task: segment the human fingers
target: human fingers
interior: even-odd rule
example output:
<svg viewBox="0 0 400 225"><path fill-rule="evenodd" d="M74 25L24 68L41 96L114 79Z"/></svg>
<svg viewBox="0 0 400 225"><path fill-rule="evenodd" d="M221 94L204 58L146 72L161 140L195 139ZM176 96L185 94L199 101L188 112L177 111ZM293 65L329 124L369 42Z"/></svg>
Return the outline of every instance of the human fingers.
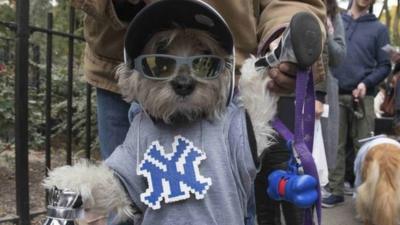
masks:
<svg viewBox="0 0 400 225"><path fill-rule="evenodd" d="M315 102L315 115L316 119L319 119L324 111L323 103L317 100Z"/></svg>
<svg viewBox="0 0 400 225"><path fill-rule="evenodd" d="M366 94L366 90L364 89L360 89L359 93L359 97L362 98L364 98Z"/></svg>
<svg viewBox="0 0 400 225"><path fill-rule="evenodd" d="M283 62L285 63L280 63L278 66L279 71L287 75L288 76L292 77L296 77L296 74L298 70L298 66L295 64L288 62Z"/></svg>
<svg viewBox="0 0 400 225"><path fill-rule="evenodd" d="M365 96L366 92L366 86L365 84L361 82L361 83L358 84L357 88L358 92L358 96L359 98L363 98Z"/></svg>
<svg viewBox="0 0 400 225"><path fill-rule="evenodd" d="M288 94L293 93L293 90L287 89L280 86L273 80L270 80L267 84L267 89L277 94Z"/></svg>
<svg viewBox="0 0 400 225"><path fill-rule="evenodd" d="M353 90L352 93L353 98L355 98L355 99L359 97L359 89L357 88Z"/></svg>
<svg viewBox="0 0 400 225"><path fill-rule="evenodd" d="M272 68L267 71L272 80L275 87L280 88L286 90L286 92L293 92L295 88L295 80L292 75L283 72L277 68Z"/></svg>

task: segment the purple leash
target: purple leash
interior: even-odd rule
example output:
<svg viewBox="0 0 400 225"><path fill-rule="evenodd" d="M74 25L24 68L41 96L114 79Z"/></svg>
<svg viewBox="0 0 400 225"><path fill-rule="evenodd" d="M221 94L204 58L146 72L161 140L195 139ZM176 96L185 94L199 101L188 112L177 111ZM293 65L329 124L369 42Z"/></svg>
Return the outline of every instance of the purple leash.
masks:
<svg viewBox="0 0 400 225"><path fill-rule="evenodd" d="M313 75L311 71L301 70L297 73L295 97L295 122L294 135L277 117L272 121L272 125L277 132L287 141L292 141L294 144L294 149L299 157L305 174L313 176L317 181L317 186L318 198L316 204L316 208L319 225L321 224L321 198L319 180L315 163L312 155L314 131L315 113L315 99L314 92ZM313 225L313 211L314 207L306 209L305 214L304 225Z"/></svg>

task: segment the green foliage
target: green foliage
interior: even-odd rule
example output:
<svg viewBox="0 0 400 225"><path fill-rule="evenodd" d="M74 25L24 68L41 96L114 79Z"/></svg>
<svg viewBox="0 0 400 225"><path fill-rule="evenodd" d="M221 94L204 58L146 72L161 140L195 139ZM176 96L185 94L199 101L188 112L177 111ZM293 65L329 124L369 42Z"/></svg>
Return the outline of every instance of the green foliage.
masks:
<svg viewBox="0 0 400 225"><path fill-rule="evenodd" d="M49 1L50 0L30 0L30 25L41 27L46 27L47 25L46 21L47 17L43 15L45 15L51 10L52 6Z"/></svg>
<svg viewBox="0 0 400 225"><path fill-rule="evenodd" d="M14 118L15 113L14 106L14 77L9 75L10 74L3 72L5 73L0 73L0 125L1 129L0 130L0 137L7 142L13 139Z"/></svg>
<svg viewBox="0 0 400 225"><path fill-rule="evenodd" d="M79 76L75 76L73 85L72 118L72 129L74 149L79 150L83 150L85 145L86 131L85 127L86 125L86 112L87 108L86 83L82 82ZM67 106L67 91L65 71L64 68L56 71L53 81L54 87L53 85L52 106L52 116L54 123L53 131L54 133L53 137L62 138L60 139L66 138L65 136L67 129L67 115L68 111ZM91 100L91 119L90 123L91 125L92 145L92 149L98 149L97 132L95 101L96 98L94 89L92 87Z"/></svg>
<svg viewBox="0 0 400 225"><path fill-rule="evenodd" d="M391 18L392 18L390 22L390 26L388 27L390 36L391 44L395 46L400 46L400 40L398 36L399 32L399 26L395 27L396 16L398 20L399 15L396 15L396 10L397 6L398 5L389 7L389 13ZM386 24L386 18L383 14L380 19L381 22L385 24Z"/></svg>
<svg viewBox="0 0 400 225"><path fill-rule="evenodd" d="M0 21L8 22L15 21L15 13L13 9L8 5L7 4L3 4L1 5L0 6ZM12 32L8 30L9 29L4 26L1 26L0 24L0 37L8 37L12 36Z"/></svg>
<svg viewBox="0 0 400 225"><path fill-rule="evenodd" d="M45 133L46 122L45 119L45 103L46 81L45 76L46 64L46 34L35 32L30 35L30 42L31 46L38 46L39 51L35 53L30 49L29 88L28 92L29 96L28 108L29 118L29 147L32 149L44 149ZM68 42L68 38L53 36L53 50L52 54L53 58L52 71L52 110L51 114L52 136L52 146L55 148L62 148L66 145L67 123L67 82ZM80 151L84 149L86 136L85 132L87 107L86 102L86 83L82 81L82 69L81 62L84 46L83 42L76 40L74 42L74 68L72 102L72 142L74 151ZM0 152L3 146L13 146L14 140L15 111L14 86L15 79L14 75L13 62L11 59L7 65L7 70L0 73ZM54 16L53 24L54 24L53 30L68 32L69 28L69 9L68 1L61 1L54 5L50 4L48 0L32 0L30 7L30 24L34 26L47 28L47 13L52 12ZM91 96L91 121L92 149L98 149L95 102L95 92L93 88ZM12 8L7 5L0 5L0 21L11 22L15 21L15 13ZM81 12L76 11L75 30L75 35L82 36L82 20L83 16ZM14 40L14 33L0 24L0 37L5 37ZM0 53L5 51L4 43L0 38ZM10 50L12 54L16 43L11 43ZM36 60L33 56L35 54L39 56ZM0 58L0 63L3 63Z"/></svg>
<svg viewBox="0 0 400 225"><path fill-rule="evenodd" d="M67 130L67 86L66 73L65 69L57 67L54 70L52 82L52 111L51 115L52 133L52 138L58 141L52 144L58 148L61 148L65 146ZM43 75L40 80L41 85L39 89L35 87L29 87L29 97L28 108L29 116L28 120L29 128L29 145L31 149L44 149L45 133L45 80ZM15 107L14 106L15 102L14 97L14 78L12 70L8 70L0 75L0 142L14 144ZM80 81L79 73L74 78L73 100L72 109L73 114L72 121L73 149L79 151L84 149L86 135L85 131L86 121L86 112L87 108L86 101L86 84ZM92 150L98 149L95 107L95 91L92 91L91 100L91 118Z"/></svg>

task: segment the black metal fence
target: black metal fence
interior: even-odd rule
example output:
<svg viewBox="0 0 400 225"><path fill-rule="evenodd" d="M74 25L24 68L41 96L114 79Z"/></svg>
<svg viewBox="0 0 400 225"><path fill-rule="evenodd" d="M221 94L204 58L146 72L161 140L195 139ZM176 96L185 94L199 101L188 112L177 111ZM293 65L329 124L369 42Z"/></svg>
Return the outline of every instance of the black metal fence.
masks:
<svg viewBox="0 0 400 225"><path fill-rule="evenodd" d="M34 62L40 60L40 55L39 47L34 45L30 45L29 40L32 33L39 32L45 34L47 40L46 44L45 81L45 125L45 168L47 176L47 168L51 168L51 141L52 127L51 123L52 99L52 74L53 52L53 36L64 37L68 43L68 53L67 74L68 78L67 87L67 119L66 164L70 165L72 162L72 124L73 108L72 106L74 66L74 45L77 41L81 42L85 40L82 37L74 35L74 30L75 12L72 6L69 10L69 32L67 33L53 30L53 16L50 12L47 16L47 28L36 27L29 25L29 0L18 0L16 7L16 23L0 21L0 26L5 26L15 33L15 39L4 37L0 37L4 42L2 57L4 62L14 60L15 66L15 160L16 200L16 215L5 218L0 218L0 223L10 222L22 225L29 225L33 217L43 213L43 211L35 212L30 212L29 203L29 186L28 163L28 90L29 52L30 46L33 53L31 57ZM91 140L91 96L92 88L88 83L86 86L86 105L87 103L85 131L86 133L85 146L85 157L90 158ZM15 41L15 54L11 54L11 43ZM39 76L39 71L31 71L34 76Z"/></svg>

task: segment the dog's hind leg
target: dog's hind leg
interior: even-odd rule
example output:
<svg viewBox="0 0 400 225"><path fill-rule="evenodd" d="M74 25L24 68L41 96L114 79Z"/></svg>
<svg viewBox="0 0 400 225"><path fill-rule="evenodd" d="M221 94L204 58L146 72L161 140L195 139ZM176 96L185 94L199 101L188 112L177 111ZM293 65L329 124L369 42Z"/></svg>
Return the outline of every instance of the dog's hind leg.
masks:
<svg viewBox="0 0 400 225"><path fill-rule="evenodd" d="M363 167L363 173L366 178L361 185L357 188L356 207L357 212L366 225L371 222L372 218L371 216L372 210L372 204L374 200L373 193L375 193L376 187L379 177L379 165L367 157L366 158Z"/></svg>
<svg viewBox="0 0 400 225"><path fill-rule="evenodd" d="M398 148L393 148L389 145L378 147L371 150L375 160L373 163L379 164L379 178L377 183L375 192L370 192L374 196L374 200L372 203L372 222L376 224L383 225L398 225L399 211L399 204L400 200L398 194L400 186L399 178L400 152Z"/></svg>
<svg viewBox="0 0 400 225"><path fill-rule="evenodd" d="M99 214L106 214L110 212L115 212L116 216L114 222L121 221L134 217L134 210L131 206L131 202L124 190L124 189L120 182L111 170L103 164L99 165L94 165L85 161L81 161L73 166L65 166L57 168L49 172L49 176L43 181L43 186L47 189L51 190L55 188L62 191L58 192L62 194L69 192L79 195L82 201L82 205L83 209L88 209ZM57 193L56 194L53 198L57 198Z"/></svg>
<svg viewBox="0 0 400 225"><path fill-rule="evenodd" d="M400 165L400 153L398 149L392 149L387 146L376 146L368 152L364 159L363 166L362 176L364 180L362 184L358 189L357 197L356 201L357 211L365 221L369 220L372 224L379 225L398 225L399 208L400 200L399 196L400 180L398 165Z"/></svg>

